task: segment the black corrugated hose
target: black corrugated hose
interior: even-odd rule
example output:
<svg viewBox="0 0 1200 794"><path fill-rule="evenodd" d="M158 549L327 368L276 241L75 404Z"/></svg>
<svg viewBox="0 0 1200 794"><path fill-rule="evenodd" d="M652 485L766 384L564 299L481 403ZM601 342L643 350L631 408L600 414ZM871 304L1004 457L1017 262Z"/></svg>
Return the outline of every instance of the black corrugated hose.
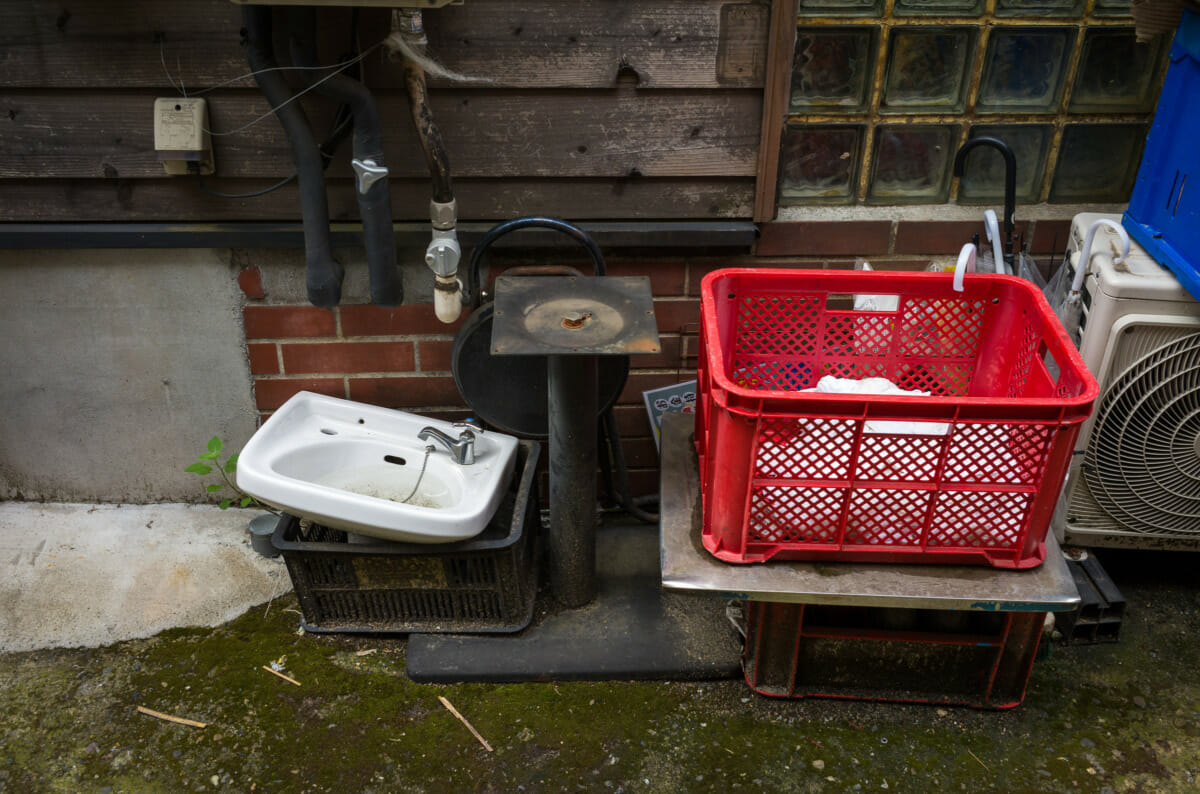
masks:
<svg viewBox="0 0 1200 794"><path fill-rule="evenodd" d="M385 166L380 118L374 97L362 83L344 74L336 74L319 81L313 67L317 66L316 39L316 12L314 7L289 8L292 59L295 66L307 67L299 72L316 91L349 106L353 117L353 156L360 161L370 160L378 166ZM397 262L388 180L386 176L374 182L365 192L356 188L369 273L372 304L383 306L397 306L403 301L403 286Z"/></svg>
<svg viewBox="0 0 1200 794"><path fill-rule="evenodd" d="M264 6L248 5L243 8L243 45L249 65L259 86L280 122L290 143L298 178L306 253L306 285L310 303L322 308L332 308L340 302L343 268L333 257L330 244L328 207L321 154L306 116L298 103L289 101L292 93L278 71L272 45L272 9Z"/></svg>

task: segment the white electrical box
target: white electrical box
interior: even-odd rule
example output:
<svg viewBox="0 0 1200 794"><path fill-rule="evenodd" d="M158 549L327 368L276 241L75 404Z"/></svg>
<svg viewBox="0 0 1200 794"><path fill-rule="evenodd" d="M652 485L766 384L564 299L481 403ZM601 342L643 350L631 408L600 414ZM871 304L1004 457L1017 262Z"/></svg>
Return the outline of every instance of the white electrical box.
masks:
<svg viewBox="0 0 1200 794"><path fill-rule="evenodd" d="M157 98L154 104L154 139L158 160L162 162L167 173L174 175L185 175L190 173L213 174L214 166L210 135L208 131L207 105L205 99L193 98Z"/></svg>

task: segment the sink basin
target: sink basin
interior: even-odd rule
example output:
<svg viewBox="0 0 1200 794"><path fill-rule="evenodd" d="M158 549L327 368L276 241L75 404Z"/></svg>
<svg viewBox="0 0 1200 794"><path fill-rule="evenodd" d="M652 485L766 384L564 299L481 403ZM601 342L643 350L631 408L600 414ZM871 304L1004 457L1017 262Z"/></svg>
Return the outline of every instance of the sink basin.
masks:
<svg viewBox="0 0 1200 794"><path fill-rule="evenodd" d="M470 538L482 531L495 512L513 471L518 443L515 437L493 432L479 432L475 442L475 463L458 465L440 444L426 456L427 443L417 437L422 428L433 427L455 438L463 429L440 420L302 391L286 402L253 436L238 457L237 486L266 504L323 525L381 539L421 543L446 543Z"/></svg>

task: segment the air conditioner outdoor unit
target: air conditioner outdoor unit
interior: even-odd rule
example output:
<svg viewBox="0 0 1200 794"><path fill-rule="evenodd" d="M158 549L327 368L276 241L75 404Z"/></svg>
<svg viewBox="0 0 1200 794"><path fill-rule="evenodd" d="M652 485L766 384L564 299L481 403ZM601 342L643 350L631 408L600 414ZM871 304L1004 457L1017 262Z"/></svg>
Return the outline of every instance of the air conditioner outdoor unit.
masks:
<svg viewBox="0 0 1200 794"><path fill-rule="evenodd" d="M1081 354L1101 387L1094 412L1079 434L1067 484L1054 527L1060 541L1070 545L1159 549L1200 550L1200 306L1171 274L1134 241L1128 261L1114 266L1119 250L1117 233L1102 225L1096 233L1089 272L1084 283L1079 343ZM1101 217L1120 222L1120 216L1085 213L1074 217L1065 268L1070 282L1088 226Z"/></svg>

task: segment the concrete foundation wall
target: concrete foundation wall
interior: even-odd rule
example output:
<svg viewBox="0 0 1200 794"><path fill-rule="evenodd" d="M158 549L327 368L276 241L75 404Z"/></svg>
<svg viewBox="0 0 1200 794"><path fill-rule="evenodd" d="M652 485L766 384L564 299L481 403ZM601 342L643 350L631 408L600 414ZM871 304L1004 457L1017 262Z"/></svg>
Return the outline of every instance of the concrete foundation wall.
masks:
<svg viewBox="0 0 1200 794"><path fill-rule="evenodd" d="M183 471L214 434L223 437L231 450L240 448L254 431L257 421L241 323L242 294L237 287L237 266L227 250L0 251L0 411L0 499L133 502L203 500L203 481Z"/></svg>

